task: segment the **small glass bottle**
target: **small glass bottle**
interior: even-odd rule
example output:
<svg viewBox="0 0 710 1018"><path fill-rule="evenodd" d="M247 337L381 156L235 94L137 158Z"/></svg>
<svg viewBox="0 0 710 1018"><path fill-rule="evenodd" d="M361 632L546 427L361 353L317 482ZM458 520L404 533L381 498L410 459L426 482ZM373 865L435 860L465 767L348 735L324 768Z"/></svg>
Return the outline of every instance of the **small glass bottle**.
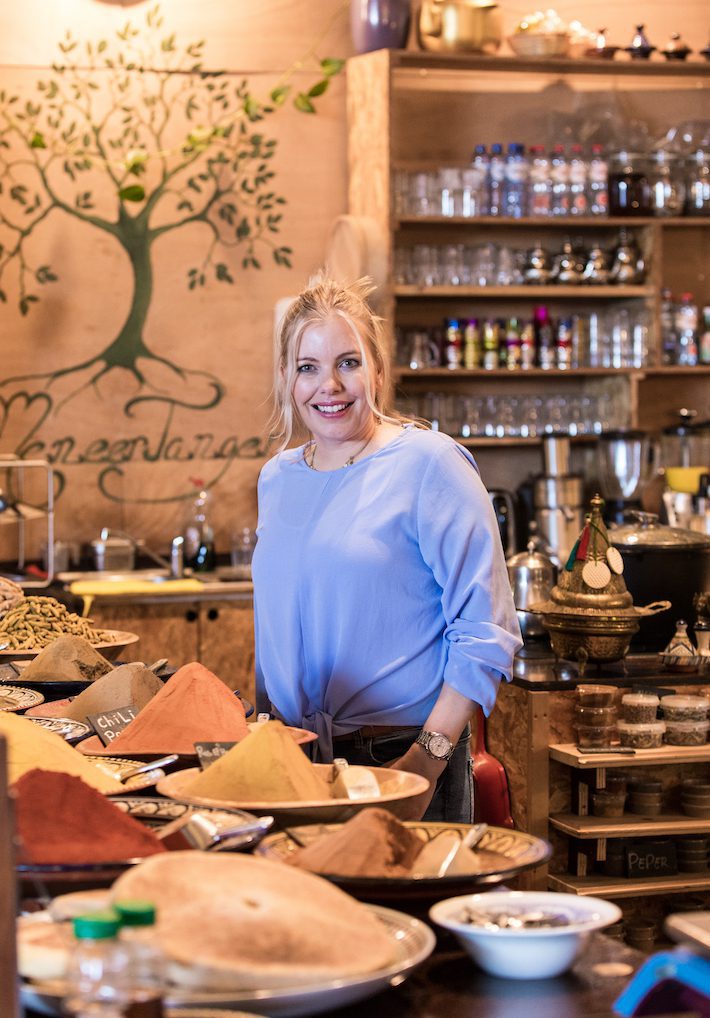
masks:
<svg viewBox="0 0 710 1018"><path fill-rule="evenodd" d="M502 144L495 143L491 146L488 171L488 216L503 216L504 200L505 169L506 165Z"/></svg>
<svg viewBox="0 0 710 1018"><path fill-rule="evenodd" d="M552 150L550 158L550 172L552 183L552 215L557 216L567 216L570 211L570 190L569 165L563 144L555 144Z"/></svg>
<svg viewBox="0 0 710 1018"><path fill-rule="evenodd" d="M216 560L213 529L208 519L209 494L201 479L194 478L190 480L198 492L193 503L190 518L185 529L184 538L184 564L195 572L206 572L211 571L215 568Z"/></svg>
<svg viewBox="0 0 710 1018"><path fill-rule="evenodd" d="M552 181L550 175L550 161L542 145L535 145L530 148L530 161L528 183L528 202L529 214L534 217L548 217L552 215Z"/></svg>
<svg viewBox="0 0 710 1018"><path fill-rule="evenodd" d="M163 1018L163 992L165 980L165 963L163 954L156 940L156 910L152 902L130 899L116 901L114 906L122 924L118 939L127 946L130 956L130 1003L126 1011L126 1018Z"/></svg>
<svg viewBox="0 0 710 1018"><path fill-rule="evenodd" d="M572 216L586 216L589 210L587 192L587 184L588 168L581 144L573 144L570 149L569 170L569 211Z"/></svg>
<svg viewBox="0 0 710 1018"><path fill-rule="evenodd" d="M126 1009L130 1000L130 952L125 944L118 939L121 921L117 913L110 909L73 919L73 929L76 945L70 956L67 978L67 990L62 1005L65 1013L76 1018L126 1018Z"/></svg>
<svg viewBox="0 0 710 1018"><path fill-rule="evenodd" d="M608 166L603 154L603 146L595 143L592 147L588 173L588 202L590 214L594 216L606 216L609 210L608 191Z"/></svg>

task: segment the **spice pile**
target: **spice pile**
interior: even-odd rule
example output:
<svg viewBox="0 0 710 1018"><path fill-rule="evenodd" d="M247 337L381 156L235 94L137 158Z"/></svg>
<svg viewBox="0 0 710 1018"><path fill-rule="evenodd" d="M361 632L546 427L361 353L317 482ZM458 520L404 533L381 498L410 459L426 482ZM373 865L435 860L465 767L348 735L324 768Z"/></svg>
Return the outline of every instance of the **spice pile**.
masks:
<svg viewBox="0 0 710 1018"><path fill-rule="evenodd" d="M415 860L424 847L424 841L387 811L379 808L368 808L361 811L335 831L322 836L289 857L288 861L297 866L312 872L344 877L405 877L411 875Z"/></svg>
<svg viewBox="0 0 710 1018"><path fill-rule="evenodd" d="M60 636L38 653L36 658L27 665L23 672L23 679L28 682L55 680L92 682L111 671L112 666L85 638L78 636Z"/></svg>
<svg viewBox="0 0 710 1018"><path fill-rule="evenodd" d="M102 771L89 760L66 742L64 738L34 723L29 719L5 712L0 712L0 734L6 738L8 745L9 784L18 781L26 772L38 767L51 771L75 775L94 788L105 794L117 793L124 789L119 779Z"/></svg>
<svg viewBox="0 0 710 1018"><path fill-rule="evenodd" d="M10 650L32 650L45 647L62 635L71 635L84 637L90 644L113 642L115 638L112 632L93 628L89 620L81 617L70 611L55 598L43 596L26 596L0 618L0 642L8 644Z"/></svg>
<svg viewBox="0 0 710 1018"><path fill-rule="evenodd" d="M62 715L77 721L87 722L87 715L93 715L132 705L139 711L143 709L151 699L163 689L163 683L153 672L140 662L133 662L116 667L104 674L72 700L62 711Z"/></svg>
<svg viewBox="0 0 710 1018"><path fill-rule="evenodd" d="M194 743L201 741L219 741L238 742L249 734L242 702L220 679L198 662L193 662L180 668L117 737L111 742L111 751L119 754L144 753L166 754L170 753L195 754Z"/></svg>
<svg viewBox="0 0 710 1018"><path fill-rule="evenodd" d="M16 821L19 840L18 862L28 864L89 864L105 862L120 862L152 855L167 850L155 834L136 820L125 814L109 800L78 777L42 769L31 769L14 784Z"/></svg>
<svg viewBox="0 0 710 1018"><path fill-rule="evenodd" d="M323 801L331 798L331 787L319 774L281 722L270 721L258 727L244 742L233 747L189 783L183 791L191 796L242 802L272 802Z"/></svg>

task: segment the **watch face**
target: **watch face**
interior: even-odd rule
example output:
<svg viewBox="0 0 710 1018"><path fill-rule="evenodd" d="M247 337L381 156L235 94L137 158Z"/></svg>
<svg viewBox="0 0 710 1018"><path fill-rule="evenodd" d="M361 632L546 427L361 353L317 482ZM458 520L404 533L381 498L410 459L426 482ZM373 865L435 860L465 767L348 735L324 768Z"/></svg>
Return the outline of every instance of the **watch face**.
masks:
<svg viewBox="0 0 710 1018"><path fill-rule="evenodd" d="M432 756L442 759L445 758L449 751L451 746L450 740L446 736L439 734L434 734L429 738L428 748Z"/></svg>

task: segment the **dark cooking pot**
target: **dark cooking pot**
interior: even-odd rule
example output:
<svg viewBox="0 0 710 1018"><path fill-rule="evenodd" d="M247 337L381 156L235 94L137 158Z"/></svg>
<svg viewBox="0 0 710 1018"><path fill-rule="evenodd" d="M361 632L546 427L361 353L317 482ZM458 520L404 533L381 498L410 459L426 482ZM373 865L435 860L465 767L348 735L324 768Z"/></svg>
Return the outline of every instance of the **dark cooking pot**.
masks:
<svg viewBox="0 0 710 1018"><path fill-rule="evenodd" d="M633 521L608 530L612 544L620 550L624 563L623 577L636 605L666 599L671 601L672 607L667 613L642 620L639 631L632 640L631 651L661 651L673 636L677 619L683 618L692 625L696 614L693 604L694 595L710 590L710 536L693 531L660 524L655 513L632 512Z"/></svg>

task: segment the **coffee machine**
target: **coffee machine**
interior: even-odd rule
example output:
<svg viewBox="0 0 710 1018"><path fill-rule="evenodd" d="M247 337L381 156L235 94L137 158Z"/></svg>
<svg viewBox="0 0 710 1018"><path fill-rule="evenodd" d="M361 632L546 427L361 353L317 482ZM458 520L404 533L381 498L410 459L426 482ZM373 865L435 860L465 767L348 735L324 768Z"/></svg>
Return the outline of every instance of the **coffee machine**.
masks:
<svg viewBox="0 0 710 1018"><path fill-rule="evenodd" d="M657 468L657 444L643 431L631 429L621 429L607 432L599 436L596 449L599 487L605 503L603 516L606 524L623 523L629 510L642 508L641 495L644 488L654 476Z"/></svg>
<svg viewBox="0 0 710 1018"><path fill-rule="evenodd" d="M552 560L558 567L564 565L584 523L584 494L582 477L570 472L570 440L568 435L545 435L542 441L544 472L533 480L533 500L534 514L539 534L549 549Z"/></svg>

